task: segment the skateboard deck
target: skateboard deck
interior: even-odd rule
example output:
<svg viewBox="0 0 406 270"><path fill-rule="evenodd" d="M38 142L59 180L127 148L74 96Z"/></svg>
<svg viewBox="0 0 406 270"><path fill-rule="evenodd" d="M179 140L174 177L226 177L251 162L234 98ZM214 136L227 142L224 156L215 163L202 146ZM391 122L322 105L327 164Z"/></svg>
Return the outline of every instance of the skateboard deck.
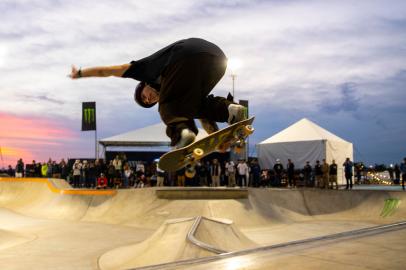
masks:
<svg viewBox="0 0 406 270"><path fill-rule="evenodd" d="M238 122L215 132L182 148L176 149L168 152L161 156L158 165L160 169L170 172L173 172L188 166L189 165L194 165L197 161L214 152L225 152L227 149L236 144L240 146L240 149L245 144L245 140L254 130L251 124L253 123L255 117L251 117L251 118Z"/></svg>

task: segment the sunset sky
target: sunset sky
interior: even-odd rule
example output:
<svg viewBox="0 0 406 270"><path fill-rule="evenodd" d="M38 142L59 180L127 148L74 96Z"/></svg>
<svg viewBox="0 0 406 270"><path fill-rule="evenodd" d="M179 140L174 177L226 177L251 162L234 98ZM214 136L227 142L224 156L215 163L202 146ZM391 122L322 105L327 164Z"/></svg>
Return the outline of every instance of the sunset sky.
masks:
<svg viewBox="0 0 406 270"><path fill-rule="evenodd" d="M120 64L144 57L177 40L190 37L200 37L218 44L230 59L237 59L242 63L236 72L236 99L249 99L251 114L256 115L255 132L250 142L253 146L304 117L354 144L355 159L371 164L400 162L406 153L406 1L342 0L265 0L251 1L245 0L223 1L207 0L137 1L125 0L121 1L25 0L1 0L0 5L1 20L0 29L0 128L1 167L16 163L20 156L26 162L56 159L94 156L94 132L81 132L81 102L97 101L98 137L104 138L160 122L156 107L148 110L136 106L133 100L133 90L137 82L131 79L109 78L70 80L67 76L73 63L79 67ZM229 70L212 93L225 96L231 90L232 82Z"/></svg>

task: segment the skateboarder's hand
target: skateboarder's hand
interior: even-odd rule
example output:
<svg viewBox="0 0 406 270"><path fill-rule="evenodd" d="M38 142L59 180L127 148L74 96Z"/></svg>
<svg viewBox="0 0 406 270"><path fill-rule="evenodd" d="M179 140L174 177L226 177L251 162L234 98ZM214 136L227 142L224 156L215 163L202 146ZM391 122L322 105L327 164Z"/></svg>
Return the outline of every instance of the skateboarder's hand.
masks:
<svg viewBox="0 0 406 270"><path fill-rule="evenodd" d="M71 73L67 76L70 77L72 79L76 79L81 77L79 73L80 69L77 69L73 64L72 66Z"/></svg>

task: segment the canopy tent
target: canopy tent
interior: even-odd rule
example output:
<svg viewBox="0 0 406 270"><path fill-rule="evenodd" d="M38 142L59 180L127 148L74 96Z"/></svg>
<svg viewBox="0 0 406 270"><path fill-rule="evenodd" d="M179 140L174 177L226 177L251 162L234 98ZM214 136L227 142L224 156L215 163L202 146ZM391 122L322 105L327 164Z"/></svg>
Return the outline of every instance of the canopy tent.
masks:
<svg viewBox="0 0 406 270"><path fill-rule="evenodd" d="M170 140L166 133L166 127L162 122L157 124L138 129L99 140L99 143L105 147L113 146L116 147L155 147L170 146ZM207 132L204 130L199 128L199 132L196 139L204 138L202 137L207 136Z"/></svg>
<svg viewBox="0 0 406 270"><path fill-rule="evenodd" d="M291 159L297 169L302 169L308 160L313 167L316 160L326 159L329 164L334 160L338 166L338 182L343 183L343 169L342 165L348 156L353 161L353 147L352 143L346 141L305 118L304 118L271 137L259 143L257 147L258 158L261 168L270 169L276 163L276 159L280 159L282 163L286 168L287 159Z"/></svg>

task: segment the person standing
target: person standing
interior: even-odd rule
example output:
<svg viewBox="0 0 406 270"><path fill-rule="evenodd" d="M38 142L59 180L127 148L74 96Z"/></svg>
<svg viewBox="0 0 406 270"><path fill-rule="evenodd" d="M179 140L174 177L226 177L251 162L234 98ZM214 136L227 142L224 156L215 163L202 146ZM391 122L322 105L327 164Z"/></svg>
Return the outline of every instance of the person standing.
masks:
<svg viewBox="0 0 406 270"><path fill-rule="evenodd" d="M322 183L322 175L323 177L322 167L318 159L317 161L316 159L316 163L314 167L315 179L315 187L316 187L320 188Z"/></svg>
<svg viewBox="0 0 406 270"><path fill-rule="evenodd" d="M158 165L158 161L156 164L157 180L157 187L161 187L164 186L164 182L165 174L164 170L160 169Z"/></svg>
<svg viewBox="0 0 406 270"><path fill-rule="evenodd" d="M305 167L304 165L303 172L304 176L305 186L311 187L314 186L311 179L312 175L312 168L309 161L307 161Z"/></svg>
<svg viewBox="0 0 406 270"><path fill-rule="evenodd" d="M337 163L336 165L335 160L332 160L332 164L329 167L329 186L332 190L333 189L333 185L335 182L336 188L337 189L338 189L337 174Z"/></svg>
<svg viewBox="0 0 406 270"><path fill-rule="evenodd" d="M220 184L221 166L217 159L213 159L213 161L210 172L212 180L212 186L215 187L219 187L220 185Z"/></svg>
<svg viewBox="0 0 406 270"><path fill-rule="evenodd" d="M208 170L205 163L200 161L200 162L197 163L196 168L196 174L198 178L198 185L201 186L207 186Z"/></svg>
<svg viewBox="0 0 406 270"><path fill-rule="evenodd" d="M225 166L226 175L228 176L228 186L231 187L235 187L236 183L236 179L235 174L236 176L236 170L235 165L233 161L228 161Z"/></svg>
<svg viewBox="0 0 406 270"><path fill-rule="evenodd" d="M255 187L259 187L260 181L260 179L261 169L259 165L258 160L254 159L251 164L250 169L250 170L252 177L252 186Z"/></svg>
<svg viewBox="0 0 406 270"><path fill-rule="evenodd" d="M72 167L73 173L73 186L74 188L78 188L80 184L81 173L82 163L81 165L80 160L76 160L74 164L73 165L73 169Z"/></svg>
<svg viewBox="0 0 406 270"><path fill-rule="evenodd" d="M276 163L273 168L274 172L274 176L275 186L280 187L281 185L282 178L284 169L282 164L281 163L280 159L276 159Z"/></svg>
<svg viewBox="0 0 406 270"><path fill-rule="evenodd" d="M18 178L22 178L24 175L24 164L22 159L20 158L17 162L16 168L15 171L15 177Z"/></svg>
<svg viewBox="0 0 406 270"><path fill-rule="evenodd" d="M248 166L245 161L241 159L238 164L237 166L238 180L238 185L242 187L245 187L247 184L247 176L249 172L249 170Z"/></svg>
<svg viewBox="0 0 406 270"><path fill-rule="evenodd" d="M294 174L295 166L291 159L288 159L287 168L288 188L289 187L296 187L296 179L294 178Z"/></svg>
<svg viewBox="0 0 406 270"><path fill-rule="evenodd" d="M402 189L405 190L406 173L406 156L403 160L403 163L401 163L400 168L400 170L402 174Z"/></svg>
<svg viewBox="0 0 406 270"><path fill-rule="evenodd" d="M353 179L352 181L353 173L353 162L347 157L345 162L343 163L345 175L346 181L346 189L352 189L353 185Z"/></svg>
<svg viewBox="0 0 406 270"><path fill-rule="evenodd" d="M322 181L321 188L326 189L329 187L329 164L325 161L327 160L323 159L322 170Z"/></svg>

